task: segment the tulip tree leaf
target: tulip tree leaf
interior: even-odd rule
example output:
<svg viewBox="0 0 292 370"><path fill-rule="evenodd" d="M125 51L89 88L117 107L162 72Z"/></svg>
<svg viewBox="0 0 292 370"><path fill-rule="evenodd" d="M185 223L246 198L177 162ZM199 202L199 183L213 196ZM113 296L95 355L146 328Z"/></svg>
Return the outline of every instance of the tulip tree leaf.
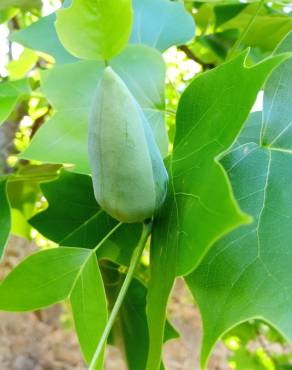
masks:
<svg viewBox="0 0 292 370"><path fill-rule="evenodd" d="M37 132L30 145L20 156L26 159L33 159L49 163L65 163L75 165L74 171L81 173L90 174L90 169L88 161L87 136L87 127L88 115L95 89L104 66L102 62L88 61L82 61L68 65L58 66L42 74L42 89L56 111L55 115ZM122 54L112 60L111 64L118 74L122 77L144 111L154 132L156 140L163 154L167 153L168 143L164 120L164 89L165 67L162 59L158 52L145 46L128 46Z"/></svg>
<svg viewBox="0 0 292 370"><path fill-rule="evenodd" d="M30 87L27 79L20 79L22 80L11 81L0 83L0 98L1 102L0 107L0 125L7 119L21 98L30 95Z"/></svg>
<svg viewBox="0 0 292 370"><path fill-rule="evenodd" d="M150 333L150 349L147 370L159 369L166 304L176 275L186 275L196 268L215 241L239 225L248 222L249 218L241 212L237 205L226 173L218 161L219 156L232 145L243 125L256 98L258 92L270 72L283 60L282 56L268 59L250 68L245 67L246 51L231 61L197 77L183 93L178 107L176 133L172 158L169 165L171 177L171 183L168 198L155 222L152 240L152 268L148 299L148 322Z"/></svg>
<svg viewBox="0 0 292 370"><path fill-rule="evenodd" d="M130 0L99 0L98 2L89 0L73 0L71 6L67 8L58 10L57 13L56 30L60 40L67 50L73 55L82 59L97 60L108 60L119 53L126 45L130 36L132 25L133 12Z"/></svg>
<svg viewBox="0 0 292 370"><path fill-rule="evenodd" d="M133 0L134 16L134 23L130 43L142 43L158 49L158 50L163 51L174 45L180 45L185 43L193 38L195 33L195 27L193 18L184 8L184 4L181 2L174 2L167 0ZM176 27L179 23L180 27Z"/></svg>
<svg viewBox="0 0 292 370"><path fill-rule="evenodd" d="M79 175L63 171L56 181L45 183L40 186L49 204L48 208L44 211L39 213L29 221L31 225L46 237L62 246L78 247L85 248L92 248L96 246L112 228L116 226L118 222L106 214L97 204L94 196L91 177L84 175ZM141 231L141 225L137 224L124 224L109 238L105 242L100 248L97 253L98 258L107 258L124 265L128 264L133 250L138 242Z"/></svg>
<svg viewBox="0 0 292 370"><path fill-rule="evenodd" d="M33 254L20 263L4 280L0 286L0 309L7 311L28 311L35 310L46 307L63 300L68 297L74 285L76 279L82 266L91 255L91 251L86 249L72 248L54 248Z"/></svg>
<svg viewBox="0 0 292 370"><path fill-rule="evenodd" d="M147 360L149 345L149 337L146 312L146 303L147 289L145 285L134 277L130 285L119 313L116 323L113 328L110 337L109 344L117 344L124 352L129 370L136 370L145 369ZM101 264L101 269L103 277L110 308L115 301L125 277L119 272L118 265L110 264ZM178 337L178 334L167 320L164 335L164 342Z"/></svg>
<svg viewBox="0 0 292 370"><path fill-rule="evenodd" d="M278 13L271 14L268 7L266 9L264 6L253 22L243 40L243 44L249 46L258 47L263 51L272 51L291 29L292 31L292 19L282 14L276 14ZM258 4L250 4L235 17L220 26L221 30L236 29L242 30L245 29L251 18L255 13Z"/></svg>
<svg viewBox="0 0 292 370"><path fill-rule="evenodd" d="M146 302L147 288L138 280L134 279L131 284L120 313L120 322L122 329L122 333L124 337L125 349L129 370L134 370L145 369L149 347L149 337L146 312ZM164 335L164 343L171 339L178 337L178 334L172 326L171 326L167 320ZM139 338L139 342L137 344L137 337Z"/></svg>
<svg viewBox="0 0 292 370"><path fill-rule="evenodd" d="M11 227L11 221L10 206L7 195L7 191L6 187L7 183L7 180L1 180L0 178L0 202L1 206L0 213L0 261L4 253Z"/></svg>
<svg viewBox="0 0 292 370"><path fill-rule="evenodd" d="M93 356L103 332L105 324L107 321L107 312L106 297L102 279L95 256L91 256L80 275L76 281L76 284L71 294L70 299L75 326L83 356L87 364L89 364ZM98 363L97 368L102 370L103 356L101 356Z"/></svg>
<svg viewBox="0 0 292 370"><path fill-rule="evenodd" d="M110 63L112 67L120 76L124 80L128 87L139 103L151 127L157 143L163 157L168 154L168 138L165 123L165 98L164 94L165 78L165 64L159 52L144 46L128 46L119 56L113 59Z"/></svg>
<svg viewBox="0 0 292 370"><path fill-rule="evenodd" d="M253 222L247 226L242 226L217 242L194 273L187 277L188 284L200 308L204 326L204 336L201 361L204 366L215 343L226 331L243 321L253 318L259 318L267 321L288 339L292 341L292 328L291 303L292 290L291 278L292 256L291 249L292 229L291 225L292 213L291 207L292 195L291 189L292 175L292 148L290 127L292 110L291 105L286 106L287 101L291 101L291 89L292 59L290 58L275 69L265 86L263 120L258 112L249 122L249 134L244 136L240 145L236 145L223 159L222 163L227 172L232 183L236 198L241 208L253 216ZM290 33L276 52L292 50L292 33ZM253 132L256 136L252 137L250 125L254 125ZM261 130L257 129L261 121Z"/></svg>
<svg viewBox="0 0 292 370"><path fill-rule="evenodd" d="M30 256L20 263L4 280L0 285L0 309L7 311L31 311L50 306L67 298L71 299L75 323L81 346L84 352L85 359L89 361L93 355L93 349L92 345L99 341L107 321L107 304L103 284L98 267L96 258L94 254L91 250L78 248L54 248L36 253ZM103 359L101 358L97 370L102 370L102 365Z"/></svg>
<svg viewBox="0 0 292 370"><path fill-rule="evenodd" d="M65 49L59 40L54 26L54 23L56 19L56 13L51 14L42 18L36 22L29 26L13 33L10 37L11 40L20 44L26 47L49 55L53 57L57 64L71 63L78 60Z"/></svg>
<svg viewBox="0 0 292 370"><path fill-rule="evenodd" d="M165 0L153 1L137 0L133 2L134 16L134 23L132 32L130 42L136 44L144 44L155 47L160 50L164 50L173 45L178 45L186 42L194 37L195 29L194 23L191 15L187 13L182 4ZM58 38L55 28L56 13L51 14L42 18L26 28L12 33L11 40L19 43L26 47L45 53L53 57L57 64L61 64L74 62L78 60L65 49ZM165 14L165 19L163 25L163 29L161 29L161 14ZM177 23L181 21L181 27L176 27ZM150 28L147 26L151 24Z"/></svg>

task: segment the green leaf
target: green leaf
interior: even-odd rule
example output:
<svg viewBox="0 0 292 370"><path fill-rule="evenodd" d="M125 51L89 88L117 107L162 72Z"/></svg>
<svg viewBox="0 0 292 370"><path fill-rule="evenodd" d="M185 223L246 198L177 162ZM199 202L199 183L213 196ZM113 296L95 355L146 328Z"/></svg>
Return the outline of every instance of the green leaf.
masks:
<svg viewBox="0 0 292 370"><path fill-rule="evenodd" d="M41 1L42 0L1 0L0 9L0 10L8 8L21 8L25 10L33 8L40 8L42 4Z"/></svg>
<svg viewBox="0 0 292 370"><path fill-rule="evenodd" d="M268 59L250 68L245 67L246 52L229 62L197 77L185 91L181 98L178 109L176 133L172 158L169 165L172 178L168 199L155 222L152 240L151 275L148 299L148 322L150 333L150 351L147 370L159 369L166 304L176 275L184 275L196 268L215 241L228 232L249 220L238 208L226 173L218 161L219 156L230 147L241 129L260 89L269 73L283 60L282 56Z"/></svg>
<svg viewBox="0 0 292 370"><path fill-rule="evenodd" d="M117 221L107 215L97 204L94 196L91 177L87 176L70 173L63 171L57 181L42 184L41 188L50 206L44 211L39 213L30 220L30 224L46 237L62 246L89 248L95 247L113 227L117 225ZM96 253L99 258L107 258L117 262L123 265L127 265L131 257L132 252L138 242L141 231L141 224L124 224L109 238L105 242Z"/></svg>
<svg viewBox="0 0 292 370"><path fill-rule="evenodd" d="M236 3L232 4L223 4L215 6L214 9L215 16L216 22L216 27L220 27L220 26L228 21L233 18L246 8L247 4L239 3Z"/></svg>
<svg viewBox="0 0 292 370"><path fill-rule="evenodd" d="M7 195L7 180L1 180L0 178L0 202L1 206L0 215L0 261L4 253L10 231L11 225L11 223L10 206Z"/></svg>
<svg viewBox="0 0 292 370"><path fill-rule="evenodd" d="M0 112L0 125L7 119L13 110L20 99L30 94L30 87L27 79L23 79L21 80L5 82L0 83L0 97L1 101Z"/></svg>
<svg viewBox="0 0 292 370"><path fill-rule="evenodd" d="M38 200L39 194L39 188L38 184L33 182L27 181L10 181L14 178L11 177L7 187L7 190L10 202L11 210L12 211L11 216L12 216L11 225L12 229L11 230L12 234L24 237L30 240L30 235L31 227L27 221L30 217L32 217L35 211L35 205Z"/></svg>
<svg viewBox="0 0 292 370"><path fill-rule="evenodd" d="M129 370L138 370L146 368L147 359L149 347L149 337L146 313L146 301L147 289L139 280L134 279L131 284L120 312L119 323L121 327ZM171 326L167 320L166 324L164 338L164 342L177 337L178 335L172 326ZM136 341L138 337L140 341Z"/></svg>
<svg viewBox="0 0 292 370"><path fill-rule="evenodd" d="M87 364L89 364L93 356L107 321L107 308L105 292L101 275L97 264L96 257L92 255L79 275L71 294L70 299L75 326L84 358ZM103 356L101 356L97 368L102 370Z"/></svg>
<svg viewBox="0 0 292 370"><path fill-rule="evenodd" d="M282 14L270 14L269 8L267 7L262 9L259 15L255 19L243 41L243 44L248 46L259 47L263 51L272 51L289 31L292 30L292 19ZM220 26L222 30L237 28L241 30L245 29L251 18L254 14L258 4L252 4L247 7L235 17Z"/></svg>
<svg viewBox="0 0 292 370"><path fill-rule="evenodd" d="M0 286L0 310L11 311L28 311L35 310L52 305L67 298L73 288L81 268L86 262L92 253L91 250L75 248L55 248L36 253L30 256L19 264L4 280Z"/></svg>
<svg viewBox="0 0 292 370"><path fill-rule="evenodd" d="M6 8L8 9L0 10L0 24L1 24L9 20L13 17L18 13L19 9L15 8Z"/></svg>
<svg viewBox="0 0 292 370"><path fill-rule="evenodd" d="M149 337L146 313L146 301L147 289L143 283L139 280L134 278L131 283L124 301L122 305L116 322L112 330L108 343L119 347L123 352L126 358L129 370L136 370L145 369L146 365L149 346ZM124 274L119 273L119 266L111 263L102 263L101 268L110 308L113 306L122 284L124 280ZM167 320L164 335L164 342L178 337L178 334Z"/></svg>
<svg viewBox="0 0 292 370"><path fill-rule="evenodd" d="M144 46L128 46L122 53L109 63L125 82L137 101L140 105L147 119L150 124L159 148L163 157L167 156L168 152L168 137L165 122L165 77L166 73L165 68L165 64L159 52Z"/></svg>
<svg viewBox="0 0 292 370"><path fill-rule="evenodd" d="M290 273L292 262L290 243L292 236L291 219L292 215L291 206L292 194L290 185L292 180L291 134L289 127L291 120L291 107L286 107L288 97L291 96L290 76L292 71L292 60L291 57L274 70L265 87L263 120L258 112L251 118L240 144L236 146L221 160L232 183L236 198L242 209L252 215L254 220L252 224L237 229L216 243L197 270L187 278L188 284L200 308L204 326L204 336L201 362L205 366L210 352L216 341L228 330L241 322L251 318L261 318L277 328L287 339L292 340L291 293L291 280ZM292 49L292 33L290 33L276 52Z"/></svg>
<svg viewBox="0 0 292 370"><path fill-rule="evenodd" d="M92 100L92 97L102 70L104 68L103 63L89 61L89 62L82 61L75 63L56 67L43 73L41 77L41 86L44 93L57 112L53 116L45 125L44 124L34 137L30 145L21 155L22 158L29 159L35 159L49 163L66 163L75 165L74 170L81 173L90 173L88 160L87 137L87 119Z"/></svg>
<svg viewBox="0 0 292 370"><path fill-rule="evenodd" d="M263 125L261 135L261 142L264 147L265 145L292 151L292 119L291 121L292 113L291 99L292 95L291 89L292 83L292 61L289 59L281 64L274 72L268 81L265 87L264 102L263 111L264 109ZM287 52L292 52L292 30L275 51L276 54Z"/></svg>
<svg viewBox="0 0 292 370"><path fill-rule="evenodd" d="M46 307L61 301L67 298L70 298L72 306L75 325L83 353L86 361L90 361L95 349L95 344L99 341L107 321L107 305L103 283L98 267L96 258L93 251L87 249L69 248L55 248L46 250L33 254L20 263L4 280L0 285L0 310L11 311L31 311ZM101 357L99 365L95 370L102 370L103 359Z"/></svg>
<svg viewBox="0 0 292 370"><path fill-rule="evenodd" d="M25 47L47 54L53 57L57 64L62 64L76 62L78 59L68 53L60 42L57 35L54 25L56 18L56 13L51 14L42 18L36 22L29 26L25 28L15 32L10 36L11 41L17 42Z"/></svg>
<svg viewBox="0 0 292 370"><path fill-rule="evenodd" d="M37 62L38 58L35 52L29 49L25 49L17 60L12 60L6 67L7 70L9 74L9 78L12 80L16 80L22 78L32 69L36 62Z"/></svg>
<svg viewBox="0 0 292 370"><path fill-rule="evenodd" d="M88 159L87 128L88 114L97 83L104 66L102 62L86 61L81 61L74 64L59 66L42 74L42 89L50 102L56 110L55 115L37 132L30 145L20 156L26 159L33 159L50 163L66 163L75 165L74 171L81 173L90 174ZM122 77L144 111L154 132L156 140L163 154L167 152L168 142L164 119L164 87L165 69L163 61L159 53L145 46L128 46L124 52L112 60L111 64L118 74Z"/></svg>
<svg viewBox="0 0 292 370"><path fill-rule="evenodd" d="M158 50L163 51L174 45L180 45L185 43L193 38L195 34L195 25L192 16L186 11L182 2L175 2L167 0L133 0L134 16L134 23L130 42L135 44L142 43L158 49Z"/></svg>
<svg viewBox="0 0 292 370"><path fill-rule="evenodd" d="M127 45L131 30L133 13L130 0L101 0L97 2L93 2L90 0L73 0L70 8L60 9L57 13L56 29L60 40L67 50L72 54L82 59L99 60L108 60L119 53Z"/></svg>

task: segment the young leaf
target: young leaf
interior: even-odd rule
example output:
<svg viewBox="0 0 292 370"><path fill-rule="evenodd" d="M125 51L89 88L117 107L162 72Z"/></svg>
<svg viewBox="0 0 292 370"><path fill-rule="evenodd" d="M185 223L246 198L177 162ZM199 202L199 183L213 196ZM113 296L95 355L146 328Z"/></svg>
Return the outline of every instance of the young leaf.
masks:
<svg viewBox="0 0 292 370"><path fill-rule="evenodd" d="M68 53L59 40L54 26L54 23L56 19L56 15L57 14L53 13L49 15L40 19L36 22L29 26L18 31L11 33L10 40L18 43L28 48L42 52L51 56L55 59L56 63L59 64L71 63L79 60L72 55Z"/></svg>
<svg viewBox="0 0 292 370"><path fill-rule="evenodd" d="M45 125L40 128L27 149L21 154L21 158L38 160L51 163L66 163L75 165L73 170L80 173L90 174L88 158L87 138L88 134L87 129L88 113L100 74L104 67L102 62L84 61L76 63L57 67L42 74L42 88L46 96L57 112ZM129 46L124 52L111 61L112 66L123 79L132 93L136 98L144 111L154 132L157 143L164 155L167 151L168 143L164 120L164 88L165 68L162 58L158 52L145 46Z"/></svg>
<svg viewBox="0 0 292 370"><path fill-rule="evenodd" d="M133 0L134 16L134 23L130 42L135 44L140 43L148 45L162 51L164 51L171 46L183 44L193 38L195 34L195 26L193 18L185 9L183 3L166 0ZM179 23L180 27L176 27Z"/></svg>
<svg viewBox="0 0 292 370"><path fill-rule="evenodd" d="M75 284L81 269L92 253L90 250L77 248L55 248L36 253L30 256L18 265L4 280L0 286L0 310L11 311L29 311L38 309L49 306L63 300L68 297Z"/></svg>
<svg viewBox="0 0 292 370"><path fill-rule="evenodd" d="M130 35L132 24L133 13L130 0L99 0L97 3L90 0L73 0L70 8L60 9L57 13L56 29L60 40L67 50L73 55L82 59L97 60L108 60L119 53L126 45Z"/></svg>
<svg viewBox="0 0 292 370"><path fill-rule="evenodd" d="M291 105L286 106L288 98L291 94L290 76L292 72L292 58L282 63L272 74L265 87L264 108L261 133L258 128L262 117L258 114L254 115L248 125L254 124L253 130L241 140L241 145L237 145L223 158L222 162L232 183L236 198L242 209L252 215L254 220L252 224L237 229L216 243L197 270L187 278L188 284L200 307L204 326L204 336L201 362L205 366L210 352L216 341L229 329L241 322L253 318L260 318L269 322L287 338L292 340L291 292L291 278L289 272L292 266L292 257L290 243L292 236L291 220L292 214L290 205L292 198L291 186L292 176L292 149L289 128L291 121ZM292 33L290 33L277 51L292 50Z"/></svg>
<svg viewBox="0 0 292 370"><path fill-rule="evenodd" d="M101 275L97 263L96 257L92 255L79 275L71 294L70 299L75 326L84 358L87 364L89 364L93 356L107 321L107 309L105 292ZM101 357L97 368L102 370L103 358Z"/></svg>
<svg viewBox="0 0 292 370"><path fill-rule="evenodd" d="M30 94L30 87L27 79L23 79L21 80L12 81L0 83L0 96L1 100L0 113L0 126L9 116L21 98Z"/></svg>
<svg viewBox="0 0 292 370"><path fill-rule="evenodd" d="M218 161L218 156L228 149L236 138L246 119L258 92L270 72L282 61L284 57L270 58L250 68L244 66L246 53L242 53L238 57L195 79L182 95L178 108L176 133L173 154L170 163L171 182L169 196L154 226L154 233L152 241L151 279L149 289L147 314L150 333L150 351L147 370L159 369L165 311L169 294L176 275L184 275L195 269L215 241L228 232L249 220L238 208L226 173Z"/></svg>
<svg viewBox="0 0 292 370"><path fill-rule="evenodd" d="M0 203L1 207L0 212L0 261L4 253L5 249L5 248L8 238L11 226L10 204L8 200L6 187L7 185L7 180L1 180L0 178Z"/></svg>
<svg viewBox="0 0 292 370"><path fill-rule="evenodd" d="M41 188L50 206L43 212L39 213L30 220L30 224L46 237L63 246L90 248L94 248L112 228L116 226L118 222L107 215L97 204L94 196L91 177L84 175L79 175L64 171L56 181L42 184ZM98 258L108 258L123 265L128 265L133 250L137 244L141 233L141 224L124 224L112 235L111 235L97 251Z"/></svg>

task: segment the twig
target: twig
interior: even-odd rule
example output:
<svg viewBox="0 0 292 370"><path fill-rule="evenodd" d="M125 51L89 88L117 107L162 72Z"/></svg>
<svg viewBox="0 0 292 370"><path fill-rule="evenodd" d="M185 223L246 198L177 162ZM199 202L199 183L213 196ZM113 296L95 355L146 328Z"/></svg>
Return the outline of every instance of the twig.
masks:
<svg viewBox="0 0 292 370"><path fill-rule="evenodd" d="M184 45L182 45L178 47L178 49L184 52L188 58L193 60L197 63L201 65L204 71L208 69L212 69L215 68L215 64L211 63L206 63L204 62L199 58L190 50L188 46Z"/></svg>

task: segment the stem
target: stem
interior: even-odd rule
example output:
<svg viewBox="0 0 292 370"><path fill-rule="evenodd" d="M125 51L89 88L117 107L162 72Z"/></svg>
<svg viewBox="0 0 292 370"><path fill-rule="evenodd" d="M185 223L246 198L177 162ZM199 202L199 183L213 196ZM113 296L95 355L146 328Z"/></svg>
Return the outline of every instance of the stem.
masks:
<svg viewBox="0 0 292 370"><path fill-rule="evenodd" d="M240 36L233 46L230 50L227 60L231 58L234 54L236 51L238 47L242 42L248 33L255 20L258 15L261 8L265 1L266 0L260 0L257 7L255 12L251 17L245 28L243 30Z"/></svg>
<svg viewBox="0 0 292 370"><path fill-rule="evenodd" d="M134 275L134 273L139 262L146 242L151 231L152 223L143 223L143 229L142 234L138 243L134 251L133 252L128 272L122 286L116 301L112 310L108 321L102 335L95 352L89 367L89 370L94 370L98 362L100 356L102 352L108 336L111 330L120 308L122 304L127 292Z"/></svg>

